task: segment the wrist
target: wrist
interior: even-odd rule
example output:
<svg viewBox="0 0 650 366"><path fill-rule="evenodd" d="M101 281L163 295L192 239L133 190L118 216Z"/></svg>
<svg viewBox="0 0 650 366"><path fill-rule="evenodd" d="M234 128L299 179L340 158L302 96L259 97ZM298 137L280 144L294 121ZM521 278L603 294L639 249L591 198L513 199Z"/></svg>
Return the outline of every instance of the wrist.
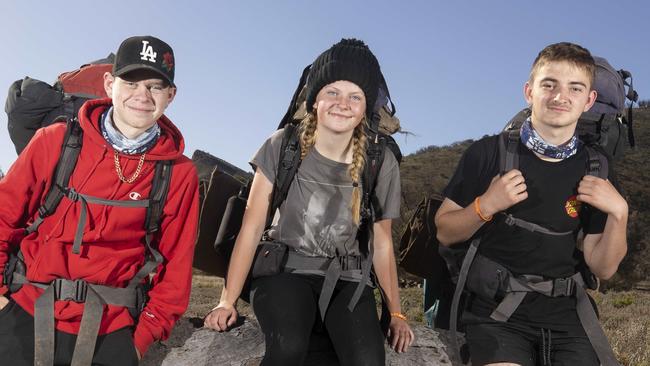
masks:
<svg viewBox="0 0 650 366"><path fill-rule="evenodd" d="M390 312L391 318L397 318L402 320L407 321L408 319L406 315L398 311L396 312Z"/></svg>
<svg viewBox="0 0 650 366"><path fill-rule="evenodd" d="M233 302L227 299L223 299L225 300L220 301L216 307L213 310L220 307L231 308L233 308L235 304L235 302Z"/></svg>
<svg viewBox="0 0 650 366"><path fill-rule="evenodd" d="M493 211L489 209L489 206L485 205L485 202L481 200L481 196L477 196L474 201L473 203L473 207L475 212L480 219L480 220L484 222L488 222L492 220L493 218Z"/></svg>

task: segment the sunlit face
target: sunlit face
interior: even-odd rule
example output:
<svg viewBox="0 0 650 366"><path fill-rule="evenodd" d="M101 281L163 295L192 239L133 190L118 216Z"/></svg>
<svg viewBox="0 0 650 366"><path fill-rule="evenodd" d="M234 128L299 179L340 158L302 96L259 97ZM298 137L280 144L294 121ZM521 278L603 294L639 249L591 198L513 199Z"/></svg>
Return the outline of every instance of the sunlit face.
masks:
<svg viewBox="0 0 650 366"><path fill-rule="evenodd" d="M104 86L107 93L112 99L113 105L113 120L117 128L121 133L130 138L136 137L154 125L174 98L176 89L166 83L154 73L146 70L136 70L120 77L115 77L108 73L104 74Z"/></svg>
<svg viewBox="0 0 650 366"><path fill-rule="evenodd" d="M596 92L591 90L590 79L587 71L567 61L551 61L540 67L533 75L533 80L526 83L524 89L525 97L532 110L531 120L535 129L575 128L578 119L582 113L588 111L596 100Z"/></svg>
<svg viewBox="0 0 650 366"><path fill-rule="evenodd" d="M366 101L365 96L361 88L352 82L342 80L334 82L323 87L318 93L313 107L316 111L317 125L317 129L326 129L334 133L350 133L362 120L366 111Z"/></svg>

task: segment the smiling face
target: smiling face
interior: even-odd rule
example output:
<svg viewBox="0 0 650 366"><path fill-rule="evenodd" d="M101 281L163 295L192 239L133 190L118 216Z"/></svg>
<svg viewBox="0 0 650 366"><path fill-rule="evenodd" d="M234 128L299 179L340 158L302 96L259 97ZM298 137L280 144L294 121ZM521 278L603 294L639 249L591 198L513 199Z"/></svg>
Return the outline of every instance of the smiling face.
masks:
<svg viewBox="0 0 650 366"><path fill-rule="evenodd" d="M104 74L104 86L107 93L112 99L113 105L113 120L117 129L128 138L135 138L154 125L174 98L176 89L165 83L156 73L145 70L136 70L120 77L115 77L108 73Z"/></svg>
<svg viewBox="0 0 650 366"><path fill-rule="evenodd" d="M338 134L352 133L354 129L362 120L366 111L366 101L365 96L361 88L352 82L341 80L327 85L321 89L317 95L313 107L316 112L317 122L317 130L326 130L331 133Z"/></svg>
<svg viewBox="0 0 650 366"><path fill-rule="evenodd" d="M530 80L525 84L524 91L525 97L532 109L531 120L533 126L547 142L555 143L559 140L570 138L573 134L578 120L582 113L588 111L596 100L596 92L591 89L591 82L588 71L568 61L549 61L535 70Z"/></svg>

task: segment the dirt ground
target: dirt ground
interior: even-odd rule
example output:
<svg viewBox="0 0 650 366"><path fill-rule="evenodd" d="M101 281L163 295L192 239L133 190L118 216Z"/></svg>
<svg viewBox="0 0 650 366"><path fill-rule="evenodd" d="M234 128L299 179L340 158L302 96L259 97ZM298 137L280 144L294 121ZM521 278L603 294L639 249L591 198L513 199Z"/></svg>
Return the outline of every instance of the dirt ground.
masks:
<svg viewBox="0 0 650 366"><path fill-rule="evenodd" d="M592 293L599 307L602 323L618 358L624 365L645 366L650 366L650 292L642 291L621 292L611 291L604 294L600 293ZM223 279L215 277L197 274L194 278L189 307L180 326L179 333L191 332L191 327L187 325L187 319L196 318L195 321L200 324L200 319L206 315L217 303L223 284ZM422 288L415 286L401 288L401 300L403 310L412 322L423 322L422 305L423 301ZM248 317L254 317L251 307L241 300L237 307L241 315ZM166 346L174 346L173 343Z"/></svg>

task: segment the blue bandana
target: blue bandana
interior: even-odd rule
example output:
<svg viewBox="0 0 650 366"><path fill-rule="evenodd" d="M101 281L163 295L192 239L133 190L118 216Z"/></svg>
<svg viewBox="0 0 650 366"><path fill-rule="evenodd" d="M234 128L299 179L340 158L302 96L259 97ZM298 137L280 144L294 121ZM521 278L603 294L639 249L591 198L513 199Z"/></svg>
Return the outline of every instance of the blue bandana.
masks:
<svg viewBox="0 0 650 366"><path fill-rule="evenodd" d="M140 135L134 139L130 139L126 137L113 126L112 115L113 107L110 107L102 116L100 123L101 132L106 141L116 150L122 153L130 155L141 154L145 152L153 146L156 142L161 133L161 130L157 123Z"/></svg>
<svg viewBox="0 0 650 366"><path fill-rule="evenodd" d="M539 154L550 158L559 159L565 159L570 157L576 153L581 143L575 134L572 137L569 141L561 145L553 145L546 142L534 129L531 124L530 117L522 124L520 132L520 138L522 143L532 151Z"/></svg>

